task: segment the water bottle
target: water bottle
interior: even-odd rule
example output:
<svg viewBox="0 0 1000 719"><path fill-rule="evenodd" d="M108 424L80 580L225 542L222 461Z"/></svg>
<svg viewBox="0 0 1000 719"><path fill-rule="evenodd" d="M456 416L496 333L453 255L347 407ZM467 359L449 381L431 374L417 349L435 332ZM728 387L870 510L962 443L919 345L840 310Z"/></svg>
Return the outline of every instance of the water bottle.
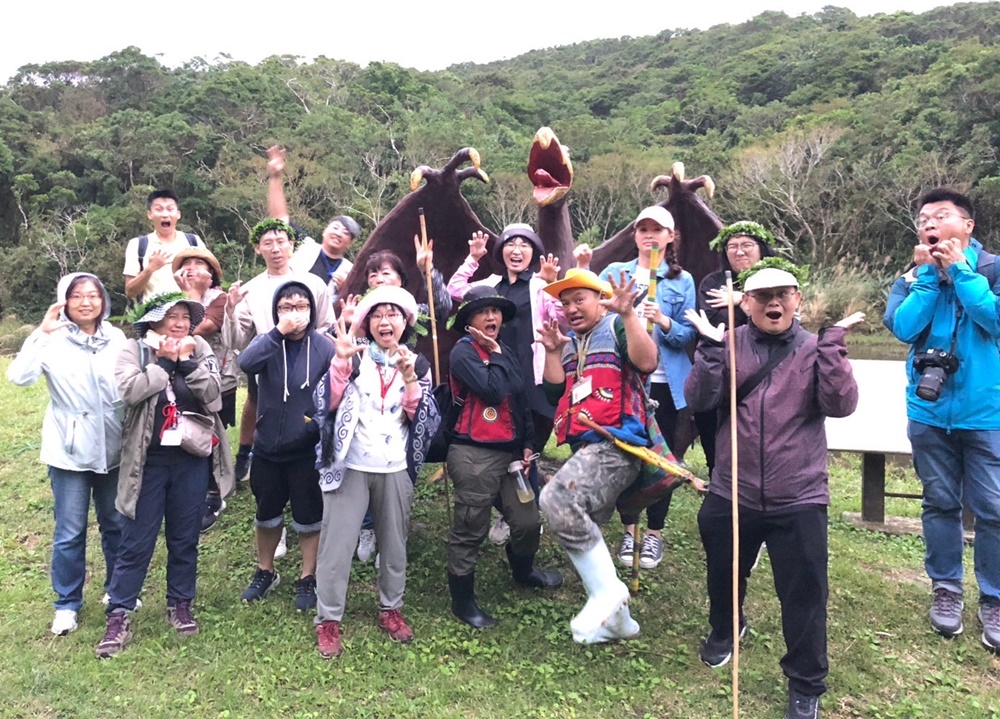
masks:
<svg viewBox="0 0 1000 719"><path fill-rule="evenodd" d="M508 472L514 477L516 484L516 490L518 498L522 503L529 503L534 501L535 497L533 490L530 485L526 482L523 470L523 466L521 460L516 460L508 466Z"/></svg>

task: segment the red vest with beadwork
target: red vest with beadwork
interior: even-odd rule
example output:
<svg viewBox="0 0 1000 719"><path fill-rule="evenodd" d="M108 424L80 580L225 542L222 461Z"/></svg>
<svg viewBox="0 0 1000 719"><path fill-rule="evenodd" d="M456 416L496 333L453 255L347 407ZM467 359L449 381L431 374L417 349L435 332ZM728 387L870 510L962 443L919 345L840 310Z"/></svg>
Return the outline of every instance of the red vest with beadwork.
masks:
<svg viewBox="0 0 1000 719"><path fill-rule="evenodd" d="M581 413L600 426L620 427L624 416L632 415L646 425L646 405L643 385L645 377L622 358L618 348L614 325L618 315L609 312L583 337L573 337L563 351L562 364L566 377L566 389L557 406L554 421L554 428L559 444L590 430L578 422L578 417ZM591 393L573 403L573 387L589 378L591 383Z"/></svg>
<svg viewBox="0 0 1000 719"><path fill-rule="evenodd" d="M455 425L454 435L463 435L478 443L505 443L515 440L516 431L511 409L510 396L506 397L499 405L489 405L476 394L466 390L467 395ZM484 362L488 362L489 354L476 343L471 341L472 346ZM453 398L459 397L462 390L453 376L450 379Z"/></svg>

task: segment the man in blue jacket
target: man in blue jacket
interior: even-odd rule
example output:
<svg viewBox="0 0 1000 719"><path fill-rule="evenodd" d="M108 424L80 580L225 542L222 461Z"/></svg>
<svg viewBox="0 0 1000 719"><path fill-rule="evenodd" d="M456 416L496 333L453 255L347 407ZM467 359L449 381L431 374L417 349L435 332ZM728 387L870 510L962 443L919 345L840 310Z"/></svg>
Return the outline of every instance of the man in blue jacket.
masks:
<svg viewBox="0 0 1000 719"><path fill-rule="evenodd" d="M978 617L982 627L982 643L990 652L1000 652L1000 378L1000 285L992 257L972 235L975 226L972 203L966 196L942 187L920 197L916 226L919 242L914 249L914 267L894 282L883 321L897 338L912 345L907 363L909 383L907 391L908 427L915 467L924 489L922 521L926 547L925 568L932 581L934 596L930 612L931 627L947 638L963 632L963 530L962 521L963 489L968 489L969 503L976 519L974 551L975 572L980 591Z"/></svg>

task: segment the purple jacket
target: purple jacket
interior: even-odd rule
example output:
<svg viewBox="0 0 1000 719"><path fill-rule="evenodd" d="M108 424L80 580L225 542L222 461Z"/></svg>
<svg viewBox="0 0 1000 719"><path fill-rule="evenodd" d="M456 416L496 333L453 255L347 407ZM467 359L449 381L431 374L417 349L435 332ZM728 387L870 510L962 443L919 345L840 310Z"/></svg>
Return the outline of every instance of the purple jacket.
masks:
<svg viewBox="0 0 1000 719"><path fill-rule="evenodd" d="M846 417L856 409L859 392L847 357L846 330L838 327L823 328L818 337L810 334L789 356L783 359L737 408L738 426L738 477L740 506L760 511L772 511L795 505L829 503L825 417ZM725 409L725 417L717 431L716 462L709 491L727 499L731 499L731 441L730 436L728 347L704 339L697 347L694 366L685 384L685 394L689 407L696 412ZM750 323L735 329L736 343L737 384L741 384L766 362L770 351L792 340L796 333L805 332L796 320L787 332L771 336Z"/></svg>

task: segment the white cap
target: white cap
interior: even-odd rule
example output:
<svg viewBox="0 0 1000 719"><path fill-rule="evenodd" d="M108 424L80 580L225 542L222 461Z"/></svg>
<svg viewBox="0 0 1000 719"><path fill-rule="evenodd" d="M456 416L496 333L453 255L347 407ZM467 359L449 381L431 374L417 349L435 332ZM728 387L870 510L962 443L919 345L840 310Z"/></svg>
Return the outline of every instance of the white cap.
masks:
<svg viewBox="0 0 1000 719"><path fill-rule="evenodd" d="M757 290L781 287L799 287L799 283L793 274L787 271L771 267L759 270L746 280L743 290L745 292L751 292Z"/></svg>
<svg viewBox="0 0 1000 719"><path fill-rule="evenodd" d="M662 227L672 230L675 228L674 219L669 211L659 205L655 205L646 208L639 214L635 221L636 226L642 219L651 219Z"/></svg>

